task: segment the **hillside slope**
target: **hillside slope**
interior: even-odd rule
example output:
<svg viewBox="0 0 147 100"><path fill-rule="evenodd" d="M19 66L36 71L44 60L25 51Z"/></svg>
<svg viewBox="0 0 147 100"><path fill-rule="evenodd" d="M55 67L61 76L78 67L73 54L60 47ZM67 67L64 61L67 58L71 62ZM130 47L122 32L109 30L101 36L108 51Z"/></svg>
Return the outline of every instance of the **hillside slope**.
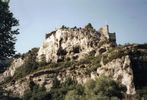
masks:
<svg viewBox="0 0 147 100"><path fill-rule="evenodd" d="M36 84L40 87L44 87L46 92L50 93L57 83L61 84L66 83L66 79L70 79L74 81L83 86L91 80L96 80L102 77L106 77L111 79L120 84L118 85L126 88L125 94L134 96L137 92L136 90L143 87L147 86L146 76L147 68L146 69L147 61L147 45L132 44L124 45L117 45L116 40L115 33L110 33L108 25L101 28L98 31L93 28L91 24L89 24L83 28L68 28L64 26L57 30L47 34L42 46L39 49L35 48L31 50L27 53L20 56L14 59L10 66L0 77L0 86L6 91L10 93L8 94L14 96L23 97L27 90L32 90L32 84Z"/></svg>

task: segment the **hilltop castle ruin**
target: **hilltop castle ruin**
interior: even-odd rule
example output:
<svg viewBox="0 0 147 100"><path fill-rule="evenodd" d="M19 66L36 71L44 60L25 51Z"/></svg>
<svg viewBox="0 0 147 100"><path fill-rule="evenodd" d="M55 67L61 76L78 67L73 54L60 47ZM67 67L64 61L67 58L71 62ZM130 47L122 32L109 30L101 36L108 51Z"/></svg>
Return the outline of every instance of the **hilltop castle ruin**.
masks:
<svg viewBox="0 0 147 100"><path fill-rule="evenodd" d="M68 58L69 59L80 59L84 57L86 55L91 53L89 52L93 52L94 54L98 53L101 48L106 49L113 46L116 46L116 38L115 33L110 33L109 30L109 26L107 25L99 29L99 31L95 30L92 26L91 23L83 28L79 28L75 27L74 28L70 28L63 26L55 31L52 32L47 34L45 40L38 53L38 59L41 59L41 56L44 55L46 59L47 62L54 61L62 61Z"/></svg>

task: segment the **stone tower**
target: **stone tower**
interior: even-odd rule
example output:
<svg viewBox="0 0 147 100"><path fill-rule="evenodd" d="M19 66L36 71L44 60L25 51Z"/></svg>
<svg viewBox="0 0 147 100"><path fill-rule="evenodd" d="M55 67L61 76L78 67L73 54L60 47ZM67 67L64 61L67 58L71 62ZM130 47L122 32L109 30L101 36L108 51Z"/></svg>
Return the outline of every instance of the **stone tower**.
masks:
<svg viewBox="0 0 147 100"><path fill-rule="evenodd" d="M101 34L102 35L108 39L109 39L109 26L108 25L101 27L99 30L99 31Z"/></svg>
<svg viewBox="0 0 147 100"><path fill-rule="evenodd" d="M114 33L110 33L109 30L109 25L106 25L104 26L99 29L99 33L108 40L110 40L108 41L116 45L116 34Z"/></svg>

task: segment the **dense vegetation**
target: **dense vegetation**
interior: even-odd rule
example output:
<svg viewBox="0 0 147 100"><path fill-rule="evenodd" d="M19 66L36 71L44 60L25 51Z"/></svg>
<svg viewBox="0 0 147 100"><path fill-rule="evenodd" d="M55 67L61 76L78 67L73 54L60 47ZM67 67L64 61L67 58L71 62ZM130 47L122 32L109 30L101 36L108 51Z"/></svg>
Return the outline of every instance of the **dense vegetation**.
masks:
<svg viewBox="0 0 147 100"><path fill-rule="evenodd" d="M50 92L46 92L45 89L46 88L40 87L37 85L32 85L32 87L31 89L26 91L24 96L23 99L24 100L108 100L113 99L118 100L116 99L121 98L123 97L126 90L126 88L125 87L110 79L106 77L102 77L94 81L95 80L90 80L84 85L77 84L77 82L72 80L69 78L63 83L61 83L57 81L51 89Z"/></svg>
<svg viewBox="0 0 147 100"><path fill-rule="evenodd" d="M19 68L17 69L15 74L13 78L14 79L22 78L23 77L29 74L38 68L39 64L36 62L36 58L38 50L38 48L34 48L27 53L22 55L21 57L24 59L25 59L25 61L23 65Z"/></svg>
<svg viewBox="0 0 147 100"><path fill-rule="evenodd" d="M68 91L65 97L65 100L70 100L68 99L77 100L90 100L88 99L93 100L107 100L113 98L113 99L116 98L114 99L122 98L124 94L122 93L125 93L126 89L125 87L110 79L106 77L102 77L98 79L95 80L97 81L91 80L90 80L86 83L82 89L83 90L79 89L76 89Z"/></svg>
<svg viewBox="0 0 147 100"><path fill-rule="evenodd" d="M3 90L0 86L0 100L22 100L18 97L16 97L10 96L8 92ZM8 94L9 95L4 95L4 94Z"/></svg>

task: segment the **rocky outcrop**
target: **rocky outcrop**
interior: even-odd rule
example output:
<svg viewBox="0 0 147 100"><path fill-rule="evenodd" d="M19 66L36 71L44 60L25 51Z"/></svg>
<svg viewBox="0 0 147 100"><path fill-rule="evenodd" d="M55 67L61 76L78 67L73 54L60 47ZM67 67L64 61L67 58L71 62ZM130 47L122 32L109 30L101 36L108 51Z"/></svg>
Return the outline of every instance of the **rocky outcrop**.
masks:
<svg viewBox="0 0 147 100"><path fill-rule="evenodd" d="M60 69L62 68L52 69L41 70L32 74L28 75L25 77L16 81L14 81L5 85L4 87L3 85L3 89L10 92L12 96L18 96L22 97L25 91L31 88L29 86L31 81L33 81L33 82L41 87L44 86L48 92L49 90L50 92L51 87L55 85L54 84L58 81L61 83L65 81L68 78L70 78L77 81L79 84L83 84L87 82L90 78L90 75L85 75L84 73L78 74L83 71L80 71L85 69L78 68L79 66L78 67L77 65L76 70L72 68L64 69L66 68Z"/></svg>
<svg viewBox="0 0 147 100"><path fill-rule="evenodd" d="M112 61L107 64L102 66L103 67L98 68L97 71L98 76L103 76L103 75L111 78L117 81L119 81L119 82L127 87L127 94L135 95L134 94L136 93L134 83L133 76L133 72L131 64L131 60L130 60L129 56L124 56L124 57L112 60Z"/></svg>
<svg viewBox="0 0 147 100"><path fill-rule="evenodd" d="M11 95L16 96L20 96L21 98L24 94L24 92L28 89L30 89L29 84L30 81L25 79L26 80L19 80L15 82L10 83L4 86L3 89L7 91L9 93L11 93Z"/></svg>
<svg viewBox="0 0 147 100"><path fill-rule="evenodd" d="M17 58L19 59L14 59L12 63L11 64L11 65L8 70L7 70L3 73L4 77L13 76L17 68L21 67L24 63L24 60L21 58Z"/></svg>
<svg viewBox="0 0 147 100"><path fill-rule="evenodd" d="M39 50L38 55L38 60L41 61L42 59L46 59L46 62L54 62L63 61L67 59L69 60L73 60L84 58L85 55L88 55L92 53L95 54L103 45L103 48L107 48L113 45L116 45L115 33L111 34L110 32L109 34L109 30L108 26L105 26L99 29L101 30L97 31L94 29L93 29L91 25L88 25L84 28L69 28L63 27L46 35L46 38Z"/></svg>
<svg viewBox="0 0 147 100"><path fill-rule="evenodd" d="M13 60L10 66L4 73L0 75L0 83L4 81L4 79L8 77L12 77L14 74L17 68L21 67L24 63L24 60L21 58L17 58Z"/></svg>
<svg viewBox="0 0 147 100"><path fill-rule="evenodd" d="M90 79L95 79L102 76L106 76L111 78L126 86L127 90L127 94L132 95L133 95L136 93L134 83L133 76L133 72L131 68L131 62L129 57L128 55L126 56L121 57L123 58L118 58L113 60L105 65L100 66L102 67L97 68L97 71L93 71L88 74L85 73L88 67L88 65L84 65L85 67L80 66L82 65L76 66L71 66L68 68L52 68L44 70L41 70L30 75L29 75L22 79L13 83L14 84L8 84L5 89L5 90L9 91L13 91L13 95L22 96L24 91L30 88L28 87L27 87L24 85L28 84L26 85L30 84L25 82L28 82L33 81L34 83L40 85L38 86L43 86L48 90L46 91L50 91L51 88L54 84L54 82L58 81L62 83L63 82L68 78L70 78L77 81L78 83L83 85L84 84ZM23 91L19 91L19 90L21 87ZM19 86L19 88L16 87ZM25 87L27 88L24 88Z"/></svg>

